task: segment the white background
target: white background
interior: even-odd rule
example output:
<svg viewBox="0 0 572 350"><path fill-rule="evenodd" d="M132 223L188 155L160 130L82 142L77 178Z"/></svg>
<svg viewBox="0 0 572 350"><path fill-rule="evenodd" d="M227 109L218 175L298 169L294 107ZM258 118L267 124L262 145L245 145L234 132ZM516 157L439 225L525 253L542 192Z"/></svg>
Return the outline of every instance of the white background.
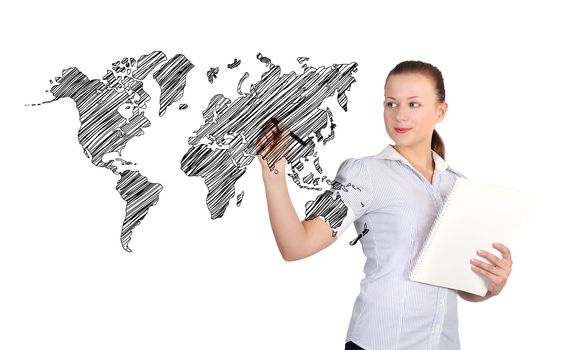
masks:
<svg viewBox="0 0 572 350"><path fill-rule="evenodd" d="M202 4L159 2L60 3L50 2L2 5L1 159L0 280L0 349L342 349L365 260L360 245L348 246L356 234L352 226L330 248L299 262L282 261L270 228L258 161L254 161L236 187L246 192L240 208L232 200L223 218L212 221L205 204L206 187L200 178L188 178L179 169L179 161L187 149L187 139L202 122L201 113L215 92L236 99L236 83L247 67L251 76L242 87L255 83L265 66L254 61L259 51L287 71L300 70L296 57L308 55L313 66L358 62L357 81L348 93L347 114L332 100L325 101L336 117L336 138L320 151L322 168L332 178L343 159L375 154L391 141L385 131L382 112L383 84L388 71L404 59L420 59L438 66L444 74L449 110L437 129L445 141L447 162L468 177L529 192L536 197L512 245L514 270L502 295L479 304L459 300L459 328L463 349L563 348L570 346L568 318L572 310L567 282L570 278L570 150L572 57L569 53L571 26L565 7L551 3L510 5L496 2L474 4L394 2L366 5L359 1L314 3L309 1L280 3L239 1ZM148 113L152 125L143 136L131 141L122 155L138 164L146 177L165 186L158 203L133 233L130 254L122 250L119 237L126 204L115 190L117 177L105 169L94 167L85 156L77 139L79 119L71 99L31 108L24 105L49 100L48 81L74 65L92 79L101 78L112 63L126 56L135 57L160 49L169 57L182 52L194 65L183 100L190 108L179 112L176 102L163 118ZM290 194L301 217L305 203L318 193L300 190L290 181ZM219 79L212 85L207 82L206 70L219 65ZM225 68L236 56L245 64L232 72ZM155 84L149 80L144 87L156 98ZM150 111L157 108L157 98L149 103Z"/></svg>

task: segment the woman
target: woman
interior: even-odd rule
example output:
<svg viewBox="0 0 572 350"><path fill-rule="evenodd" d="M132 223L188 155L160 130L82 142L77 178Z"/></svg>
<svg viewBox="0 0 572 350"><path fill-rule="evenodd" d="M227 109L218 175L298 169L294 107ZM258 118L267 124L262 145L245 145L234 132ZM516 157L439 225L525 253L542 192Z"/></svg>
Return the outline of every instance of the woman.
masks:
<svg viewBox="0 0 572 350"><path fill-rule="evenodd" d="M491 263L472 259L469 263L473 270L488 280L489 291L483 297L460 291L414 282L409 279L409 272L432 224L457 178L465 176L446 165L443 141L434 129L436 124L442 121L447 110L442 73L431 64L419 61L405 61L400 63L388 74L385 84L384 117L386 131L396 145L387 145L378 155L346 159L339 168L334 184L349 185L343 190L333 184L331 193L341 199L347 212L341 224L332 225L325 219L328 213L314 213L300 222L288 195L285 173L286 160L282 158L271 172L263 155L257 155L261 163L271 226L279 249L286 262L310 256L332 244L353 221L366 258L365 276L360 285L360 293L355 302L344 349L459 349L457 314L457 295L468 301L479 302L499 294L503 288L511 271L512 262L509 248L499 243L492 244L501 254L500 258L487 251L475 252ZM287 134L284 127L275 134L261 141L262 150L271 148L274 140Z"/></svg>

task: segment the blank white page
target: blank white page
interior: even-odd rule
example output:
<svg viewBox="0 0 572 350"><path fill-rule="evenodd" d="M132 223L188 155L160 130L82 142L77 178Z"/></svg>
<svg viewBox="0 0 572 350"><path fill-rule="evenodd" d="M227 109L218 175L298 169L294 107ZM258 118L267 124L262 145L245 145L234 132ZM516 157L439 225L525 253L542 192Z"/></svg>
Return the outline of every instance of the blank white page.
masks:
<svg viewBox="0 0 572 350"><path fill-rule="evenodd" d="M511 189L464 178L458 178L431 228L429 235L418 257L410 276L411 280L464 291L483 296L487 293L487 281L471 269L470 258L476 258L489 262L475 253L479 249L486 250L500 257L500 252L492 247L492 242L499 242L510 247L510 242L521 221L525 210L531 199L531 195Z"/></svg>

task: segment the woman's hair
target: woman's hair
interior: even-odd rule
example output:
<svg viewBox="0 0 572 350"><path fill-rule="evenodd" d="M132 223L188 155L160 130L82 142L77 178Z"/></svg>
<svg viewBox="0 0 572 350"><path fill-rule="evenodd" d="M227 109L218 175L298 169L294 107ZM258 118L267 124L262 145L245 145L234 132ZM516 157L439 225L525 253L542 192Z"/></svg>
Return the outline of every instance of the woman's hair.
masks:
<svg viewBox="0 0 572 350"><path fill-rule="evenodd" d="M389 72L385 82L384 88L385 87L390 76L393 75L407 73L419 73L423 74L432 80L434 83L438 102L445 102L445 90L444 83L441 71L437 67L425 62L413 60L408 60L399 63ZM434 128L431 141L431 149L441 156L441 158L445 159L445 146L442 139Z"/></svg>

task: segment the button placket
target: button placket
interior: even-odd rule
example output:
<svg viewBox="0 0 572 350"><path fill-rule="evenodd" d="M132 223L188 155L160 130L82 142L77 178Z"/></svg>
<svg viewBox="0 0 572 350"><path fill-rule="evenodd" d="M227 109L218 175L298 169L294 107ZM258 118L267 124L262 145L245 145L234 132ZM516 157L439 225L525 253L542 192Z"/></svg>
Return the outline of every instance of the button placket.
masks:
<svg viewBox="0 0 572 350"><path fill-rule="evenodd" d="M437 349L439 344L445 316L445 301L447 289L441 287L437 296L438 300L438 304L436 312L436 321L433 327L432 334L432 338L430 342L430 349Z"/></svg>
<svg viewBox="0 0 572 350"><path fill-rule="evenodd" d="M439 210L441 205L440 193L439 188L439 184L442 178L436 168L434 171L433 180L433 184L429 182L426 178L419 173L419 171L412 166L407 162L403 160L400 160L403 165L408 168L422 181L424 186L428 193L431 197L436 209Z"/></svg>

